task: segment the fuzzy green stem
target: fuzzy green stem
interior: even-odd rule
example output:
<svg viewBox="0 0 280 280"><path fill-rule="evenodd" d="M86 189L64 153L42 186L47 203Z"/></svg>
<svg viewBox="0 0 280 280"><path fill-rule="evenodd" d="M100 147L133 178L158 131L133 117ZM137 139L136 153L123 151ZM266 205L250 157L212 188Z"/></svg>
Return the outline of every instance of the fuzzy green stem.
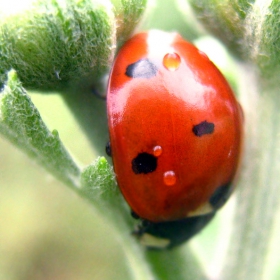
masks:
<svg viewBox="0 0 280 280"><path fill-rule="evenodd" d="M243 103L246 121L246 134L245 157L242 169L240 184L239 185L237 210L235 214L235 225L233 229L229 251L226 255L223 272L221 278L225 280L236 279L263 279L267 262L268 250L271 239L274 219L277 212L280 186L279 180L280 168L280 125L279 121L280 117L280 99L276 89L265 89L261 91L252 85L256 84L256 80L251 85L244 90ZM249 72L247 67L247 78Z"/></svg>
<svg viewBox="0 0 280 280"><path fill-rule="evenodd" d="M10 71L8 75L8 80L0 95L0 132L19 148L25 152L48 170L56 177L71 187L75 189L78 187L80 178L80 168L79 168L63 145L56 130L50 131L41 118L40 114L25 91L17 77L16 71Z"/></svg>
<svg viewBox="0 0 280 280"><path fill-rule="evenodd" d="M176 280L199 280L206 279L201 265L195 257L189 246L185 245L184 247L176 248L172 250L168 251L146 251L146 256L148 261L150 262L154 272L158 280L171 280L176 278Z"/></svg>

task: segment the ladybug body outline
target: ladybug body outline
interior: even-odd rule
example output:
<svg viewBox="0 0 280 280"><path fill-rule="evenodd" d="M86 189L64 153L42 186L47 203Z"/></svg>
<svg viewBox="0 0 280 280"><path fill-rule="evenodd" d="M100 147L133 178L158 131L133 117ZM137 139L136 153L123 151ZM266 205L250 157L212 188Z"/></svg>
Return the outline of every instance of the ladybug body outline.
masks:
<svg viewBox="0 0 280 280"><path fill-rule="evenodd" d="M108 122L113 163L117 181L122 192L134 214L142 219L142 223L134 233L141 239L146 234L168 239L170 243L165 247L172 247L182 242L175 241L175 233L167 229L181 220L181 227L190 228L189 233L180 233L185 241L198 231L212 219L215 213L226 201L233 189L232 182L238 167L242 147L243 129L243 117L242 110L230 87L220 72L207 56L177 34L158 31L151 31L135 35L122 47L115 61L110 75L107 98Z"/></svg>

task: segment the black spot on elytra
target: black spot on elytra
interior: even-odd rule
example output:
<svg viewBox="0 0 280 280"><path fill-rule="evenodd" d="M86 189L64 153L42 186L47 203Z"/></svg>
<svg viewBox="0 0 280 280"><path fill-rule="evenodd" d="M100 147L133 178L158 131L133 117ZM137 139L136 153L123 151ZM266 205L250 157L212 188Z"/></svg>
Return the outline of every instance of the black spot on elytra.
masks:
<svg viewBox="0 0 280 280"><path fill-rule="evenodd" d="M200 137L206 134L212 134L214 131L214 123L208 122L206 120L196 125L194 125L192 130L195 135L199 137Z"/></svg>
<svg viewBox="0 0 280 280"><path fill-rule="evenodd" d="M157 73L157 68L152 62L147 59L140 59L138 61L127 66L126 70L125 75L132 78L144 78L148 79L156 75Z"/></svg>
<svg viewBox="0 0 280 280"><path fill-rule="evenodd" d="M132 169L135 174L139 174L143 173L146 174L155 171L157 167L157 159L155 156L145 152L141 153L139 153L132 161Z"/></svg>
<svg viewBox="0 0 280 280"><path fill-rule="evenodd" d="M209 201L210 203L213 207L216 210L222 207L226 202L230 196L232 192L232 187L230 183L221 186L215 190Z"/></svg>
<svg viewBox="0 0 280 280"><path fill-rule="evenodd" d="M106 152L107 155L111 157L112 155L111 147L110 142L111 141L108 141L105 148Z"/></svg>

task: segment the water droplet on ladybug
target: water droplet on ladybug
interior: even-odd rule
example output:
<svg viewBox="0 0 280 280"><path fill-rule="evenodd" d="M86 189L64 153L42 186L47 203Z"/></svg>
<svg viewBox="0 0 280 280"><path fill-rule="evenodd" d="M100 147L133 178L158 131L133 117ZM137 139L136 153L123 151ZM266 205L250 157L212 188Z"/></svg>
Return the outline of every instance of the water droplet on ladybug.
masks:
<svg viewBox="0 0 280 280"><path fill-rule="evenodd" d="M153 154L155 157L159 157L162 153L162 147L158 145L154 147L153 150Z"/></svg>
<svg viewBox="0 0 280 280"><path fill-rule="evenodd" d="M163 60L163 64L167 70L172 71L174 71L178 69L181 63L181 59L179 55L176 53L168 53L164 56Z"/></svg>
<svg viewBox="0 0 280 280"><path fill-rule="evenodd" d="M170 186L174 185L175 184L177 179L176 175L174 171L166 171L163 176L163 180L165 185Z"/></svg>
<svg viewBox="0 0 280 280"><path fill-rule="evenodd" d="M199 53L202 57L203 56L208 59L210 58L206 55L206 53L200 50L199 49Z"/></svg>

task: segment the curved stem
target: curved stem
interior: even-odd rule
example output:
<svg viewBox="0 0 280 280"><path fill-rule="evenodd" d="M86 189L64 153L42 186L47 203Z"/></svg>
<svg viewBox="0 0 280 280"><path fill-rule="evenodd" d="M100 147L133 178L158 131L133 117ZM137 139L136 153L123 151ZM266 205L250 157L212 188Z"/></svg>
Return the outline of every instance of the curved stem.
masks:
<svg viewBox="0 0 280 280"><path fill-rule="evenodd" d="M280 125L279 121L280 117L280 100L274 89L267 89L260 92L258 88L253 86L258 83L251 83L248 87L248 79L247 84L243 89L243 107L245 112L246 128L245 159L242 167L241 178L237 195L237 210L235 216L235 222L232 233L230 247L228 251L221 279L263 279L263 275L265 267L274 219L279 198L280 185L279 181L280 167L280 151L279 147L280 139ZM246 73L248 78L248 68Z"/></svg>

